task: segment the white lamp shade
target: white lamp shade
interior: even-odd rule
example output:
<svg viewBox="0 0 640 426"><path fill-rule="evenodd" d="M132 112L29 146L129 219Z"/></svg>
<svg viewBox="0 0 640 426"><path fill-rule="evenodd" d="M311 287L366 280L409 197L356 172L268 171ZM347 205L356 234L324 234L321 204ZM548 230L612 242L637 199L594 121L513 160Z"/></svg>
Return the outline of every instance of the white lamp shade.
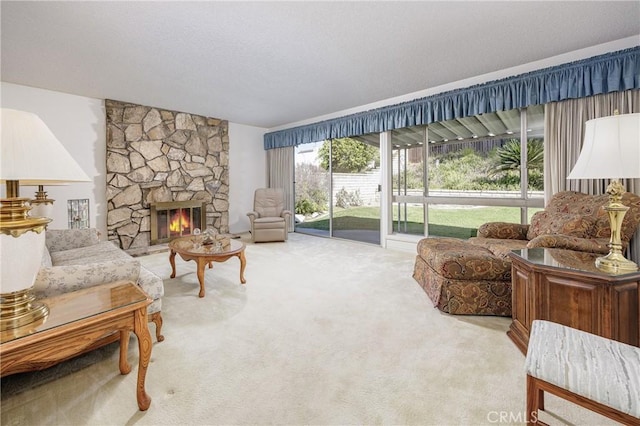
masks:
<svg viewBox="0 0 640 426"><path fill-rule="evenodd" d="M33 113L2 108L0 113L1 117L0 181L14 180L24 184L40 184L70 182L87 182L91 180L39 117Z"/></svg>
<svg viewBox="0 0 640 426"><path fill-rule="evenodd" d="M592 179L615 178L640 178L640 113L616 115L586 121L584 142L578 159L567 179Z"/></svg>

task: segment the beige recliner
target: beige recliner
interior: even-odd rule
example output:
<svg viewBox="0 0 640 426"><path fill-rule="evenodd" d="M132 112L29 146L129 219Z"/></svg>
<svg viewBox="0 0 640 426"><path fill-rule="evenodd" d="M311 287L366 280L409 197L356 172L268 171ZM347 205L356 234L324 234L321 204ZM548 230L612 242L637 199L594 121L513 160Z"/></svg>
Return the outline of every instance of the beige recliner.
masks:
<svg viewBox="0 0 640 426"><path fill-rule="evenodd" d="M283 190L279 188L263 188L255 190L254 201L254 211L246 213L250 220L252 241L255 242L287 241L289 222L291 216L291 212L285 209L284 194Z"/></svg>

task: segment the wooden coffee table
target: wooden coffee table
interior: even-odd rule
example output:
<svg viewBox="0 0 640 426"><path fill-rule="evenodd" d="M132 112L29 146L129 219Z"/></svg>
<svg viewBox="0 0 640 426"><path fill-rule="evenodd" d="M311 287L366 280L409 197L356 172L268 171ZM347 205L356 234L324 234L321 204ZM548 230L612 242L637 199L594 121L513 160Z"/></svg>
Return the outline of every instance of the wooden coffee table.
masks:
<svg viewBox="0 0 640 426"><path fill-rule="evenodd" d="M127 355L130 331L134 332L138 338L139 357L136 393L139 409L145 411L150 406L151 400L145 390L145 379L151 353L152 345L147 320L147 307L152 301L136 284L129 282L119 282L82 289L53 297L39 300L49 307L49 314L35 323L4 331L0 335L0 376L43 369L98 347L105 341L115 341L111 336L119 332L120 344L119 366L121 374L128 374L132 369L127 360Z"/></svg>
<svg viewBox="0 0 640 426"><path fill-rule="evenodd" d="M204 237L201 235L197 236L187 236L174 239L169 243L170 255L169 259L172 267L171 279L176 277L175 257L178 253L182 259L186 261L194 260L197 265L197 274L200 286L199 297L205 297L204 270L206 265L212 268L212 262L224 262L232 257L238 257L240 261L240 280L242 284L246 283L244 276L244 271L246 264L246 259L244 254L245 248L244 243L234 239L228 238L225 240L220 240L221 247L215 243L208 245L203 245Z"/></svg>

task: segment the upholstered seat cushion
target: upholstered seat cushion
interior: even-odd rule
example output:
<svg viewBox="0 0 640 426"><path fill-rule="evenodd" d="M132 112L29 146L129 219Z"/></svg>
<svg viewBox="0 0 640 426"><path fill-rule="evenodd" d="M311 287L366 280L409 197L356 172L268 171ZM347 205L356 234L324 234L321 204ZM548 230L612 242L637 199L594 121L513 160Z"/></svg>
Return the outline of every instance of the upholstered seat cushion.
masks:
<svg viewBox="0 0 640 426"><path fill-rule="evenodd" d="M274 225L281 224L284 226L286 220L282 217L263 217L254 219L254 229L273 229Z"/></svg>
<svg viewBox="0 0 640 426"><path fill-rule="evenodd" d="M511 280L511 263L494 255L488 248L471 244L462 240L451 238L425 238L420 241L417 248L418 254L432 269L442 277L463 280Z"/></svg>
<svg viewBox="0 0 640 426"><path fill-rule="evenodd" d="M104 242L99 242L95 244L83 247L54 252L51 253L52 264L56 266L75 265L82 263L92 263L125 258L129 256L124 253L111 242L106 241Z"/></svg>
<svg viewBox="0 0 640 426"><path fill-rule="evenodd" d="M467 240L472 245L486 248L496 256L508 261L508 257L512 250L517 250L527 248L529 242L526 240L509 239L489 238L472 237Z"/></svg>
<svg viewBox="0 0 640 426"><path fill-rule="evenodd" d="M418 244L413 276L433 302L434 306L446 313L468 315L492 315L511 316L511 266L508 261L495 255L487 248L469 243L463 240L451 238L424 238Z"/></svg>

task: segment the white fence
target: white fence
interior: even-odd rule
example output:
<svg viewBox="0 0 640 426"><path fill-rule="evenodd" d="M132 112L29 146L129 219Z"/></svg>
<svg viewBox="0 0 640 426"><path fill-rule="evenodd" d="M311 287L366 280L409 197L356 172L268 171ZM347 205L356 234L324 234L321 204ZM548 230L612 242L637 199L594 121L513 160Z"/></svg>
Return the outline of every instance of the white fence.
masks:
<svg viewBox="0 0 640 426"><path fill-rule="evenodd" d="M356 173L333 173L333 198L334 205L338 193L343 189L351 194L359 190L359 197L364 206L379 205L380 199L379 185L381 185L380 169L376 169L368 172Z"/></svg>
<svg viewBox="0 0 640 426"><path fill-rule="evenodd" d="M337 195L343 188L350 195L359 191L359 196L363 206L380 205L380 191L381 179L380 168L375 170L359 173L333 173L333 188L332 199L335 205ZM457 197L516 198L520 196L520 191L480 190L431 190L428 195L436 197L440 196ZM543 191L533 191L529 193L529 197L534 198L541 198L544 196ZM421 196L424 192L420 190L408 190L406 195L413 196Z"/></svg>

